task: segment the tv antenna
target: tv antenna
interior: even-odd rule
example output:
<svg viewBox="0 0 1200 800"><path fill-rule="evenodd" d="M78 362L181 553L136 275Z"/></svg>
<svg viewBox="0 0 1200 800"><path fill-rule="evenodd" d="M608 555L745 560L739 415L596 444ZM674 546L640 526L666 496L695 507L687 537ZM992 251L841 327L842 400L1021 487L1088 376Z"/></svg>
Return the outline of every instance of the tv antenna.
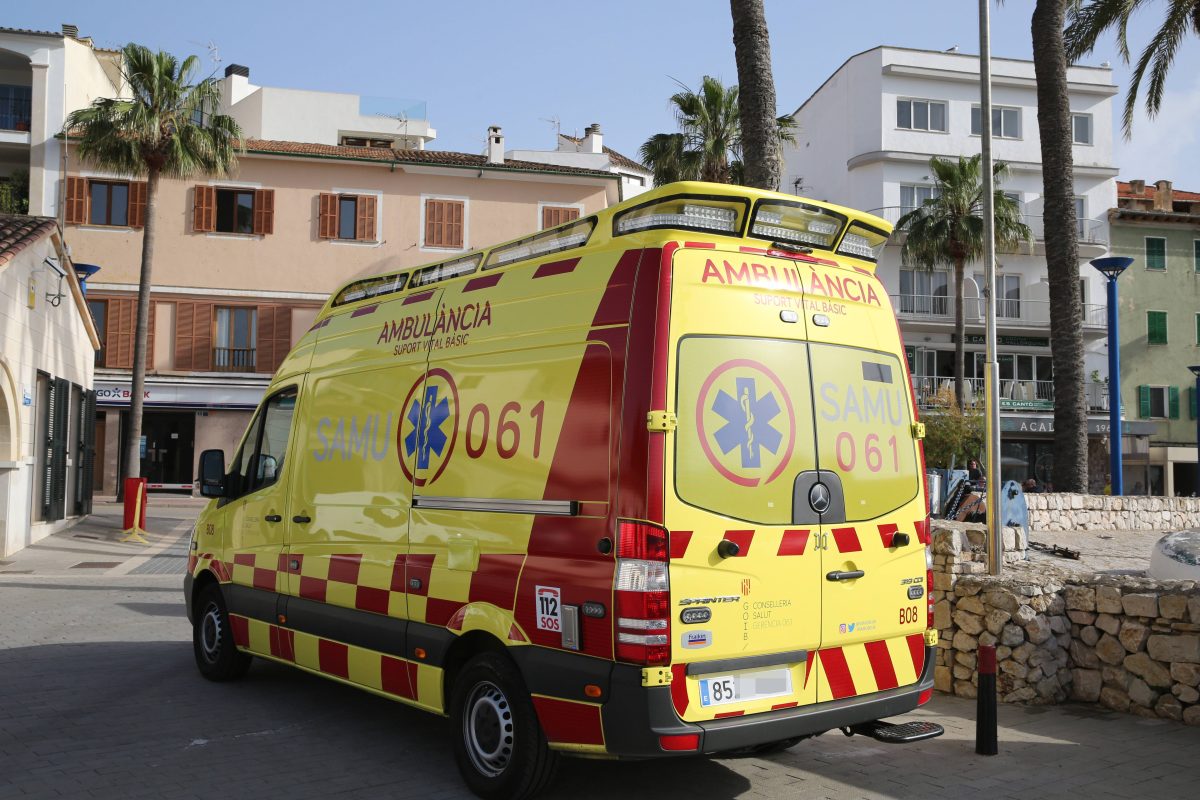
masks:
<svg viewBox="0 0 1200 800"><path fill-rule="evenodd" d="M556 137L561 135L561 122L559 117L557 115L547 118L538 118L542 121L549 123L556 133Z"/></svg>

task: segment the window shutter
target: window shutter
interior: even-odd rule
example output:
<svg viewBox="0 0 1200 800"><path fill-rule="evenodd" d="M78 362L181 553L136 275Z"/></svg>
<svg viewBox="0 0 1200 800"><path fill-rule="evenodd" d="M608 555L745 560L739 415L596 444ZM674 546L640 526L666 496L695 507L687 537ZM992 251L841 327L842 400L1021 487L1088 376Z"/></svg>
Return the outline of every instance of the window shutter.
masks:
<svg viewBox="0 0 1200 800"><path fill-rule="evenodd" d="M337 238L338 228L337 212L338 206L337 195L329 193L320 193L319 198L318 237L322 239L332 239Z"/></svg>
<svg viewBox="0 0 1200 800"><path fill-rule="evenodd" d="M357 214L356 225L356 239L364 241L373 241L377 240L376 229L376 218L377 198L372 195L359 195L356 201Z"/></svg>
<svg viewBox="0 0 1200 800"><path fill-rule="evenodd" d="M156 312L157 302L151 300L149 308L146 347L144 355L145 363L145 370L150 371L154 370L155 360L154 356L156 343L155 331L156 325Z"/></svg>
<svg viewBox="0 0 1200 800"><path fill-rule="evenodd" d="M1180 405L1179 388L1176 386L1170 386L1168 389L1168 401L1169 409L1168 416L1172 419L1178 419L1180 414Z"/></svg>
<svg viewBox="0 0 1200 800"><path fill-rule="evenodd" d="M1151 410L1150 387L1146 385L1138 385L1139 418L1151 418Z"/></svg>
<svg viewBox="0 0 1200 800"><path fill-rule="evenodd" d="M215 219L216 191L215 187L203 185L196 185L194 189L194 203L193 232L211 232L215 230Z"/></svg>
<svg viewBox="0 0 1200 800"><path fill-rule="evenodd" d="M65 508L65 495L67 436L70 389L70 383L63 378L54 378L47 382L47 402L45 412L45 456L42 507L44 521L63 520Z"/></svg>
<svg viewBox="0 0 1200 800"><path fill-rule="evenodd" d="M268 235L273 233L274 197L274 190L268 189L259 189L254 192L253 221L253 234Z"/></svg>
<svg viewBox="0 0 1200 800"><path fill-rule="evenodd" d="M133 363L133 348L136 320L136 300L131 298L108 299L107 327L105 343L105 368L132 369Z"/></svg>
<svg viewBox="0 0 1200 800"><path fill-rule="evenodd" d="M426 205L425 246L462 248L464 240L464 228L465 204L460 201L428 199Z"/></svg>
<svg viewBox="0 0 1200 800"><path fill-rule="evenodd" d="M459 248L463 247L464 237L464 203L450 200L447 204L448 232L447 230L448 246Z"/></svg>
<svg viewBox="0 0 1200 800"><path fill-rule="evenodd" d="M64 213L65 224L83 224L87 223L88 183L87 178L79 177L66 177L66 193Z"/></svg>
<svg viewBox="0 0 1200 800"><path fill-rule="evenodd" d="M427 200L425 211L425 245L430 246L439 246L442 238L442 217L443 207L439 201Z"/></svg>
<svg viewBox="0 0 1200 800"><path fill-rule="evenodd" d="M277 371L290 350L291 344L291 324L292 310L290 306L268 305L258 306L257 317L256 370L261 373L272 374Z"/></svg>
<svg viewBox="0 0 1200 800"><path fill-rule="evenodd" d="M75 514L86 515L92 513L92 502L94 490L95 462L95 429L96 407L94 391L84 391L81 396L81 405L79 431L80 431L78 453L79 462L76 473Z"/></svg>
<svg viewBox="0 0 1200 800"><path fill-rule="evenodd" d="M128 213L127 218L129 226L133 228L144 228L147 210L148 192L148 182L130 182L128 196Z"/></svg>
<svg viewBox="0 0 1200 800"><path fill-rule="evenodd" d="M176 329L174 363L175 369L187 371L210 371L212 367L212 313L213 307L211 303L186 302L176 302Z"/></svg>
<svg viewBox="0 0 1200 800"><path fill-rule="evenodd" d="M580 213L577 208L563 207L547 206L542 209L542 229L548 229L578 219Z"/></svg>

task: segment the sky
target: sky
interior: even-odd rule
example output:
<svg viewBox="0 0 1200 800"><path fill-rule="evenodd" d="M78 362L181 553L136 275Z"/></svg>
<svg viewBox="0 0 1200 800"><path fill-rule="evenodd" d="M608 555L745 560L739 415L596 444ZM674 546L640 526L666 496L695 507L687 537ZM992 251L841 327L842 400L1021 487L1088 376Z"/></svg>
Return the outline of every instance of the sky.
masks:
<svg viewBox="0 0 1200 800"><path fill-rule="evenodd" d="M430 148L482 153L488 125L502 125L508 149L553 149L555 130L580 135L588 124L601 123L607 145L636 159L639 145L656 132L676 130L667 100L681 83L694 88L707 73L734 84L737 80L728 0L619 0L479 2L475 0L316 2L312 0L243 0L235 5L134 0L54 0L10 5L0 13L0 25L52 31L70 22L105 48L130 42L203 58L206 69L222 73L230 62L249 66L253 84L424 100L437 137ZM849 56L882 44L941 50L957 45L962 53L978 53L978 4L969 0L765 0L780 114L793 111ZM1114 159L1123 178L1172 179L1178 188L1200 189L1200 38L1192 37L1181 46L1168 81L1162 113L1152 122L1139 115L1129 142L1116 131ZM992 7L992 52L996 57L1031 58L1030 21L1034 0L1010 0ZM1121 94L1114 98L1114 124L1118 126L1129 72L1109 36L1083 64L1111 63ZM1161 21L1163 1L1141 11L1129 33L1134 59Z"/></svg>

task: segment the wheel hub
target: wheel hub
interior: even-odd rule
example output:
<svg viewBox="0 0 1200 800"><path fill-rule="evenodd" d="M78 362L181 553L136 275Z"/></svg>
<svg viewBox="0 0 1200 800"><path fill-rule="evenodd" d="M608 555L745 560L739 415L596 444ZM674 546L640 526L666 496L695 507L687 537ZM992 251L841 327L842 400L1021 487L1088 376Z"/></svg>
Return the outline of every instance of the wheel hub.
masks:
<svg viewBox="0 0 1200 800"><path fill-rule="evenodd" d="M218 660L220 651L222 630L222 622L219 608L215 604L209 604L202 617L200 642L203 655L208 663L214 663Z"/></svg>
<svg viewBox="0 0 1200 800"><path fill-rule="evenodd" d="M463 733L467 752L475 768L481 773L489 777L499 776L512 761L514 734L512 707L503 692L491 682L481 682L473 690L467 702Z"/></svg>

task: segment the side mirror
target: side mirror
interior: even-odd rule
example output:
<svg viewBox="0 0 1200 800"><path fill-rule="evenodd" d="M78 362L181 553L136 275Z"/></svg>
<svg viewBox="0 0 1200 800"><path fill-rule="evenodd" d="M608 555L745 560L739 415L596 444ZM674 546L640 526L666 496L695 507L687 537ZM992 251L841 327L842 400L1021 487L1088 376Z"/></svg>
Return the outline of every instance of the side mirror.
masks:
<svg viewBox="0 0 1200 800"><path fill-rule="evenodd" d="M225 457L222 450L207 450L202 452L199 463L200 481L200 494L205 497L224 497L226 493Z"/></svg>

